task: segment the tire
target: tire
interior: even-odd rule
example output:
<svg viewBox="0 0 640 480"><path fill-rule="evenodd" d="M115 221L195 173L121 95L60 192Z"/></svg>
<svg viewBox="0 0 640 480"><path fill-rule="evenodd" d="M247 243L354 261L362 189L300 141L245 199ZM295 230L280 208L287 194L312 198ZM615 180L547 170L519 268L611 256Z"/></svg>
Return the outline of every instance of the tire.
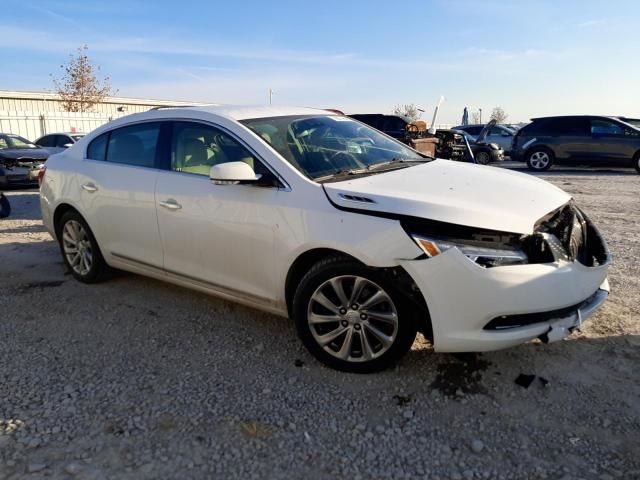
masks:
<svg viewBox="0 0 640 480"><path fill-rule="evenodd" d="M71 210L63 214L57 227L57 235L64 263L75 279L84 283L97 283L106 279L111 272L102 255L96 240L84 218L77 211Z"/></svg>
<svg viewBox="0 0 640 480"><path fill-rule="evenodd" d="M486 165L490 163L491 161L491 154L484 150L482 150L475 154L475 163L482 165Z"/></svg>
<svg viewBox="0 0 640 480"><path fill-rule="evenodd" d="M321 362L336 370L357 373L368 373L382 370L391 366L411 348L417 334L417 323L408 303L390 280L382 272L369 268L353 259L341 256L331 256L316 263L302 279L294 295L292 312L298 335L309 352Z"/></svg>
<svg viewBox="0 0 640 480"><path fill-rule="evenodd" d="M640 174L640 152L638 152L634 157L633 161L633 165L638 173Z"/></svg>
<svg viewBox="0 0 640 480"><path fill-rule="evenodd" d="M530 170L539 172L548 170L552 165L554 161L554 156L552 151L546 148L542 147L534 147L527 153L526 157L526 161L527 165Z"/></svg>

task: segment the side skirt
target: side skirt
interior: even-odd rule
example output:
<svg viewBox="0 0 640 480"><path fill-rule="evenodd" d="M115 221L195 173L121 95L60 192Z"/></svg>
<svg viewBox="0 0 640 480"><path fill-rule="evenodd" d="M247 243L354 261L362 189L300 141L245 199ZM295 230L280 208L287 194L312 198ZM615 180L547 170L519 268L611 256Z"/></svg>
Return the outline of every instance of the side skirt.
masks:
<svg viewBox="0 0 640 480"><path fill-rule="evenodd" d="M275 315L287 318L288 316L286 309L272 301L264 298L254 296L202 280L190 277L141 262L119 254L111 252L109 262L112 267L174 284L190 289L197 290L210 295L249 307L264 311Z"/></svg>

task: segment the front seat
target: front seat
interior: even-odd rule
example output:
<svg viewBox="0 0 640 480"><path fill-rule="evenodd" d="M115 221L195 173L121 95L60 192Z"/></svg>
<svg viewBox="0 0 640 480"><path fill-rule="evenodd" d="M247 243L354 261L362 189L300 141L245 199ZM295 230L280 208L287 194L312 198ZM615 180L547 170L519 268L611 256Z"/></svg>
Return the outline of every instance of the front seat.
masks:
<svg viewBox="0 0 640 480"><path fill-rule="evenodd" d="M185 140L179 160L182 166L181 171L195 174L208 175L212 162L209 161L206 147L202 141L198 139L191 138Z"/></svg>

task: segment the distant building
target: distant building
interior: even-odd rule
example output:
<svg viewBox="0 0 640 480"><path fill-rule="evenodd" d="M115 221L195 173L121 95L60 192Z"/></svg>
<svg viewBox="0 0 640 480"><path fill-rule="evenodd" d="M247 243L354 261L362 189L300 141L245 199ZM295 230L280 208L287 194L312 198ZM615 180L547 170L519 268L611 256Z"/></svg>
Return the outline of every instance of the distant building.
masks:
<svg viewBox="0 0 640 480"><path fill-rule="evenodd" d="M198 104L194 102L118 97L107 97L101 102L95 105L93 111L84 113L72 112L64 112L63 103L59 95L53 93L41 92L7 91L0 89L0 132L17 134L33 140L47 133L66 131L86 133L111 120L128 114L145 111L157 106L176 106L188 104Z"/></svg>

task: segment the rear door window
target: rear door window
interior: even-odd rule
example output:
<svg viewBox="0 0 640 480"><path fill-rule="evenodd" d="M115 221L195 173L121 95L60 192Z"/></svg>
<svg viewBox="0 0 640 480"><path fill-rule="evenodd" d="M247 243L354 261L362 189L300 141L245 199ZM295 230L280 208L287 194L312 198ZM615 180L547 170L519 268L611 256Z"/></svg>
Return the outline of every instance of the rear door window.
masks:
<svg viewBox="0 0 640 480"><path fill-rule="evenodd" d="M116 163L142 167L153 168L156 164L156 155L161 124L158 122L145 123L124 127L114 130L110 134L106 152L106 161Z"/></svg>
<svg viewBox="0 0 640 480"><path fill-rule="evenodd" d="M562 118L549 119L544 125L540 134L543 134L557 136L588 136L588 123L585 118L577 117L564 117Z"/></svg>

